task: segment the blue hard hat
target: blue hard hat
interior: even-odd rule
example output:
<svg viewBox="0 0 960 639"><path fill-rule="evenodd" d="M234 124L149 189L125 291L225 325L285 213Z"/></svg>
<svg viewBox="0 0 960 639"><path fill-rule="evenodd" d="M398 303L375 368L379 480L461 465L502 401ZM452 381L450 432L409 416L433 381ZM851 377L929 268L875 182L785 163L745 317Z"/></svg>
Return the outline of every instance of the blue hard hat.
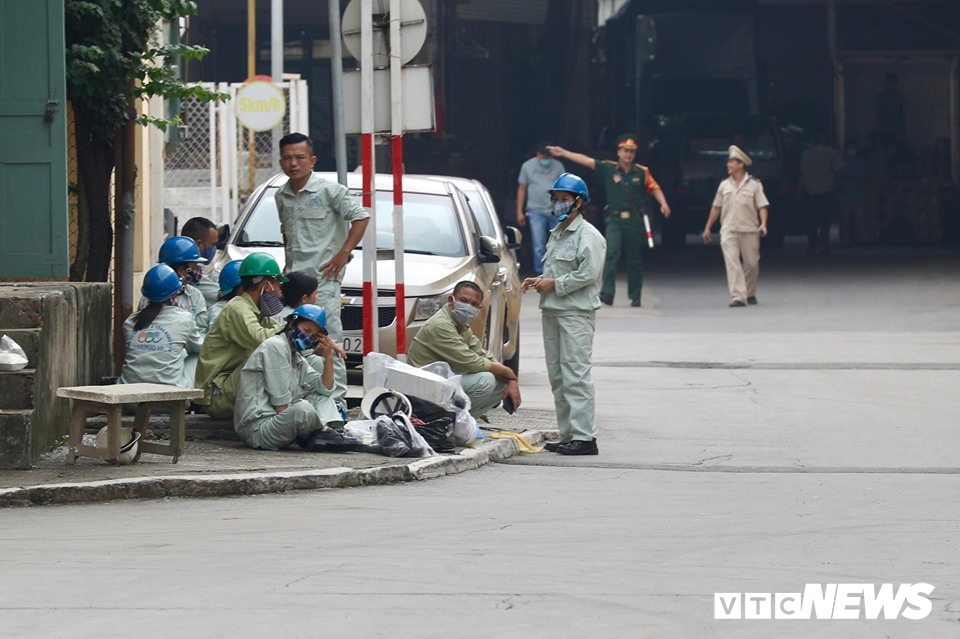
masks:
<svg viewBox="0 0 960 639"><path fill-rule="evenodd" d="M318 305L310 304L304 304L293 310L293 312L284 318L286 323L302 319L310 320L317 324L325 333L327 330L326 312L324 308Z"/></svg>
<svg viewBox="0 0 960 639"><path fill-rule="evenodd" d="M243 260L233 260L223 267L219 276L219 282L220 292L225 295L231 293L235 288L241 284L241 279L239 273Z"/></svg>
<svg viewBox="0 0 960 639"><path fill-rule="evenodd" d="M195 241L191 238L183 236L174 236L164 241L160 249L158 262L170 265L191 262L206 263L208 260L200 255L199 249Z"/></svg>
<svg viewBox="0 0 960 639"><path fill-rule="evenodd" d="M144 277L141 292L143 296L152 302L165 302L183 289L183 283L175 270L167 264L158 264L147 271Z"/></svg>
<svg viewBox="0 0 960 639"><path fill-rule="evenodd" d="M578 176L569 172L565 172L558 177L549 192L560 191L564 191L572 193L582 198L584 205L590 201L588 188L584 180Z"/></svg>

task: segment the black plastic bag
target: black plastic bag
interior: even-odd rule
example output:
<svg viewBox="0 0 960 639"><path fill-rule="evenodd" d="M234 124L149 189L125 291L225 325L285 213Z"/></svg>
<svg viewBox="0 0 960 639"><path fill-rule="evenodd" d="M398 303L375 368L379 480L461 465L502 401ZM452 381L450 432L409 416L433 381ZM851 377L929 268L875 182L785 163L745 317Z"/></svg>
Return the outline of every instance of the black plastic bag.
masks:
<svg viewBox="0 0 960 639"><path fill-rule="evenodd" d="M377 441L380 454L393 457L426 457L434 454L433 449L412 425L407 417L401 413L396 413L391 417L381 416L376 419L376 427Z"/></svg>

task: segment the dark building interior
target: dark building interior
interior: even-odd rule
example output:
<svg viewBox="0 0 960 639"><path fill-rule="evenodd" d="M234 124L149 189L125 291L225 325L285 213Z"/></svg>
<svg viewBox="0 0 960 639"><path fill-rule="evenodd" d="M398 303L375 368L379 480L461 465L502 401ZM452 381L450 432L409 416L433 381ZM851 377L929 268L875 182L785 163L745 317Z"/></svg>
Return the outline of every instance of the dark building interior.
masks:
<svg viewBox="0 0 960 639"><path fill-rule="evenodd" d="M783 135L786 160L822 130L839 149L852 142L864 149L876 144L875 101L887 75L896 74L906 108L906 131L885 150L883 180L908 182L900 191L922 191L926 207L938 210L909 217L888 242L960 242L956 190L960 149L957 129L958 55L960 51L960 14L952 0L630 0L602 25L597 26L598 0L421 0L428 19L427 43L411 63L433 65L438 131L405 135L405 171L459 175L481 179L501 205L500 215L512 215L517 169L542 138L602 158L613 158L612 140L624 130L636 131L646 146L657 142L658 127L681 110L725 111L773 116ZM310 134L317 142L318 169L333 169L329 42L326 3L284 0L285 73L297 73L310 84ZM202 0L188 27L187 41L211 48L206 60L188 65L185 76L196 81L243 81L246 76L247 4L228 0ZM270 1L257 0L257 74L270 74ZM889 184L881 195L891 215L907 204L904 196ZM640 154L657 176L671 172L655 153ZM356 67L356 61L345 57L344 67Z"/></svg>

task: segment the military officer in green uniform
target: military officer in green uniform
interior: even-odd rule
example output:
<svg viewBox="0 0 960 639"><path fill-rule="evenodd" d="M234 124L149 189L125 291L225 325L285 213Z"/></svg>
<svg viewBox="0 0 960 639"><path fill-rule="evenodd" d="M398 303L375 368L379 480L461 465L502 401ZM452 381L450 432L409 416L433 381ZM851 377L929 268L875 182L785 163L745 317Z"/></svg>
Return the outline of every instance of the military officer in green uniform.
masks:
<svg viewBox="0 0 960 639"><path fill-rule="evenodd" d="M561 222L551 232L546 248L543 276L524 279L522 286L523 293L533 288L539 293L545 358L552 392L554 396L560 442L551 442L545 445L546 450L565 455L598 455L596 439L594 387L591 379L593 341L596 309L601 306L598 297L606 249L606 243L601 233L581 216L582 206L590 201L587 187L581 177L565 172L556 181L551 191L552 213Z"/></svg>
<svg viewBox="0 0 960 639"><path fill-rule="evenodd" d="M605 223L607 247L602 289L599 298L604 304L612 305L615 293L617 269L622 252L626 254L628 270L628 294L634 307L641 307L641 294L643 281L641 250L646 241L646 230L643 217L645 210L645 195L650 194L658 203L663 216L669 219L671 211L662 190L648 168L634 162L638 146L636 134L628 133L617 138L617 161L595 159L557 146L551 146L547 148L556 157L567 159L596 171L602 181L607 203Z"/></svg>

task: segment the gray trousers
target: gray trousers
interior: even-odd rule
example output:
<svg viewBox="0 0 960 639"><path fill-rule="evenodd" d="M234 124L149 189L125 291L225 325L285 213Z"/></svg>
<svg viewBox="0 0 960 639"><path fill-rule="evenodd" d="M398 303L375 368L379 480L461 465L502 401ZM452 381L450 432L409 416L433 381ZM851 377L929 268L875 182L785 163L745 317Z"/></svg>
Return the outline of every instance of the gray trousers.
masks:
<svg viewBox="0 0 960 639"><path fill-rule="evenodd" d="M562 441L580 440L589 441L596 437L594 388L591 375L593 341L595 329L595 313L557 315L545 310L542 314L542 328L546 363L549 380L554 397L558 428Z"/></svg>
<svg viewBox="0 0 960 639"><path fill-rule="evenodd" d="M484 415L497 406L502 400L506 385L496 379L492 373L488 372L464 373L461 379L461 386L470 399L471 405L470 414L476 418Z"/></svg>
<svg viewBox="0 0 960 639"><path fill-rule="evenodd" d="M343 333L341 317L341 282L334 280L325 280L317 273L319 282L317 294L317 304L323 307L326 312L328 334L333 342L342 346ZM345 361L335 356L334 361L334 387L332 396L337 403L346 406L347 379Z"/></svg>
<svg viewBox="0 0 960 639"><path fill-rule="evenodd" d="M251 424L245 424L236 430L239 436L249 447L264 450L278 450L291 445L299 438L304 438L328 424L335 426L342 423L341 418L332 399L325 396L316 396L313 402L303 399L294 402L281 413L266 417Z"/></svg>

